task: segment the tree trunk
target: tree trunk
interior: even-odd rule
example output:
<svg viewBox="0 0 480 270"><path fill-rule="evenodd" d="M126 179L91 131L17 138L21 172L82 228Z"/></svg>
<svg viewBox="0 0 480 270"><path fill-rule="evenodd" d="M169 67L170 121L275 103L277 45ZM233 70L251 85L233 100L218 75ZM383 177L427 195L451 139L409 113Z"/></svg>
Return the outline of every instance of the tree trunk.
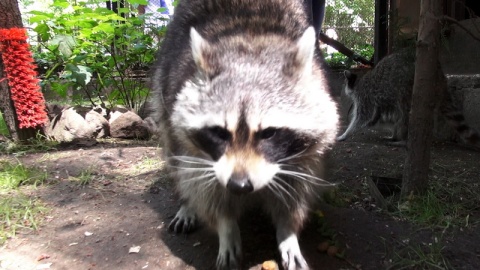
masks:
<svg viewBox="0 0 480 270"><path fill-rule="evenodd" d="M14 141L22 141L35 136L37 129L29 128L19 130L17 116L13 104L7 80L5 79L6 75L4 72L4 64L0 53L0 110L6 123L10 133L10 135ZM0 29L6 29L16 27L22 28L23 26L20 12L17 0L0 0Z"/></svg>
<svg viewBox="0 0 480 270"><path fill-rule="evenodd" d="M422 0L421 5L419 31L416 52L415 78L409 122L407 150L408 150L403 177L402 196L405 197L411 194L421 194L426 192L428 185L428 176L430 160L430 147L432 139L433 125L433 113L436 101L436 90L441 70L438 60L440 29L440 20L443 9L442 7L443 1L433 0Z"/></svg>

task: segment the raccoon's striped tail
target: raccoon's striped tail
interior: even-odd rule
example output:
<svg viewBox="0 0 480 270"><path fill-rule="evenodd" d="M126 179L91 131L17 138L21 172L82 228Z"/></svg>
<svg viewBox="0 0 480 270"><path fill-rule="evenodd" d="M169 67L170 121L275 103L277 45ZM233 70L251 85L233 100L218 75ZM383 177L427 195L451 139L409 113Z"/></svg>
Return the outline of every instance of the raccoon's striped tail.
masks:
<svg viewBox="0 0 480 270"><path fill-rule="evenodd" d="M480 149L480 133L470 126L468 124L465 119L463 112L454 106L452 103L451 96L450 98L448 94L446 98L446 103L440 108L443 115L449 124L457 133L462 139L466 143L473 146L478 149Z"/></svg>

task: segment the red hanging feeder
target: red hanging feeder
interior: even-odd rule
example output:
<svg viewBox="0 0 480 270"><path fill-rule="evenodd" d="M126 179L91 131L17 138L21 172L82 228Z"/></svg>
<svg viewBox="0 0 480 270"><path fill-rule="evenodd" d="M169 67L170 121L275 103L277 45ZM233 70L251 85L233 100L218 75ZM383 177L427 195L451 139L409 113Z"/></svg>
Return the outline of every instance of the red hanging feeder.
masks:
<svg viewBox="0 0 480 270"><path fill-rule="evenodd" d="M0 78L0 80L7 79L16 113L19 124L19 128L35 128L47 123L47 116L43 94L40 90L39 81L37 78L34 61L27 42L27 34L25 28L10 28L8 29L0 29L0 50L2 57L6 78Z"/></svg>

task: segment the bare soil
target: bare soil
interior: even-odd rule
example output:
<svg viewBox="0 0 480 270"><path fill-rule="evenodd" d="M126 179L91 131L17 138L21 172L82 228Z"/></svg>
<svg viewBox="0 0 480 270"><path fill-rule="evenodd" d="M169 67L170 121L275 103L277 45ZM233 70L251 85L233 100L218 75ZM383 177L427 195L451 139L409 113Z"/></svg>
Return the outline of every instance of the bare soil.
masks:
<svg viewBox="0 0 480 270"><path fill-rule="evenodd" d="M218 245L216 235L204 226L190 235L176 235L168 231L167 225L179 207L173 192L173 185L163 171L160 159L160 149L151 143L110 141L93 144L76 144L63 146L53 152L30 154L18 157L24 164L37 167L48 172L48 183L37 188L27 188L23 191L39 199L51 210L46 214L38 231L22 232L0 249L0 269L66 269L70 270L91 269L213 269ZM410 247L420 247L426 252L436 245L443 247L442 253L453 269L480 269L480 252L479 207L470 213L468 227L433 228L414 224L380 211L365 185L365 180L370 176L401 177L406 149L386 145L381 131L373 130L358 134L345 142L338 143L332 151L330 180L339 184L341 192L340 203L330 204L322 203L318 209L323 214L329 233L325 234L325 227L320 228L318 215L313 215L301 235L300 242L303 253L312 269L399 269L397 254L401 255ZM480 154L461 146L453 144L435 143L432 152L431 181L442 181L454 177L478 190L480 178ZM279 261L272 224L261 213L249 213L241 222L245 268L259 270L262 262L273 259ZM333 238L344 253L343 258L328 255L317 250L319 243ZM85 185L79 184L82 179L89 182Z"/></svg>

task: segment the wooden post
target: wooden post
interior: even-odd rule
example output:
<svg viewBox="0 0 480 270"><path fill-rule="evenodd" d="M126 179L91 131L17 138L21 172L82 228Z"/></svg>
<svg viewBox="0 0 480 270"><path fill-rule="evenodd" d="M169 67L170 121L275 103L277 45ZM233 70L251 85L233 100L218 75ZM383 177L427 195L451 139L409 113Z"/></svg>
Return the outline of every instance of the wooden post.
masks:
<svg viewBox="0 0 480 270"><path fill-rule="evenodd" d="M375 48L374 57L374 62L375 66L387 53L388 49L388 32L387 28L388 24L388 0L375 0L375 17L374 40L374 50Z"/></svg>
<svg viewBox="0 0 480 270"><path fill-rule="evenodd" d="M395 44L397 36L397 30L398 32L397 25L397 20L398 14L396 2L398 0L389 0L388 29L388 54L392 53L396 44Z"/></svg>
<svg viewBox="0 0 480 270"><path fill-rule="evenodd" d="M402 191L402 196L405 197L411 194L421 194L427 191L428 183L428 176L430 160L430 147L432 139L433 119L433 112L436 100L436 92L437 84L442 83L438 78L443 78L438 59L440 40L440 22L443 9L443 1L433 0L422 0L421 4L419 29L416 53L416 64L414 85L410 115L407 148L408 151L404 169Z"/></svg>

